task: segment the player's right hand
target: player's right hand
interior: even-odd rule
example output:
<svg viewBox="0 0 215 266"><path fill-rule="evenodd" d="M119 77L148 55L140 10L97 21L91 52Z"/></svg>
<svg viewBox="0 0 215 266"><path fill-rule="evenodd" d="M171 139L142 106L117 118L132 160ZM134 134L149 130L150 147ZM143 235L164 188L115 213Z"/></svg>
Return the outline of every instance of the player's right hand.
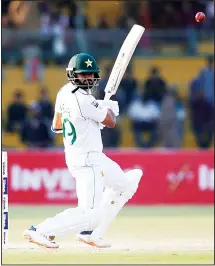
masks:
<svg viewBox="0 0 215 266"><path fill-rule="evenodd" d="M106 107L110 108L113 112L115 116L118 116L119 114L119 106L117 101L107 100L100 100L98 101L99 103L102 107Z"/></svg>
<svg viewBox="0 0 215 266"><path fill-rule="evenodd" d="M108 100L109 104L110 104L110 108L113 112L115 115L116 116L120 115L119 114L119 106L117 101Z"/></svg>

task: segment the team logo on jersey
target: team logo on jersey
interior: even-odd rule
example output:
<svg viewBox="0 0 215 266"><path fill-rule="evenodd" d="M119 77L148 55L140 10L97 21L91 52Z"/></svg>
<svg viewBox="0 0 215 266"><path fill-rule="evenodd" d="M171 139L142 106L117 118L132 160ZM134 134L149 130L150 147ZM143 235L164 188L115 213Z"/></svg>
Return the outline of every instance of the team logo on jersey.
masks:
<svg viewBox="0 0 215 266"><path fill-rule="evenodd" d="M89 59L86 61L85 62L87 65L87 67L92 67L92 65L93 61L90 61Z"/></svg>
<svg viewBox="0 0 215 266"><path fill-rule="evenodd" d="M97 101L95 99L91 104L97 108L98 108L99 105Z"/></svg>
<svg viewBox="0 0 215 266"><path fill-rule="evenodd" d="M101 177L104 177L104 172L103 171L99 172L101 173Z"/></svg>

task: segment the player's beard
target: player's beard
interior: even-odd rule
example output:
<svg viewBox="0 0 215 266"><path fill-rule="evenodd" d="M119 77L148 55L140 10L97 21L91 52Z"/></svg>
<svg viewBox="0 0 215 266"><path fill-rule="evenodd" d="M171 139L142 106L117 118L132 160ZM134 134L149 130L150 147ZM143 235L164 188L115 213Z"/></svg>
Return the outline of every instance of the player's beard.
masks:
<svg viewBox="0 0 215 266"><path fill-rule="evenodd" d="M97 91L98 83L98 79L94 78L90 79L83 78L85 79L79 80L81 85L80 84L80 88L81 88L88 91L89 94L95 95Z"/></svg>
<svg viewBox="0 0 215 266"><path fill-rule="evenodd" d="M67 74L68 81L72 83L72 84L76 86L76 89L73 90L73 92L76 92L79 88L84 90L88 92L93 95L96 95L97 89L97 88L99 84L100 77L94 77L91 79L81 78L83 79L77 78L77 77L75 73L71 71L68 71Z"/></svg>

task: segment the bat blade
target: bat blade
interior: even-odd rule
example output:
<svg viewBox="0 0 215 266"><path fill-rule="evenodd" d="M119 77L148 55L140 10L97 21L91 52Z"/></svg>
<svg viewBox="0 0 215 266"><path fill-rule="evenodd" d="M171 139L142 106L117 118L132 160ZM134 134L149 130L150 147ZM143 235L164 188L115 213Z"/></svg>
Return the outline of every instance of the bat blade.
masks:
<svg viewBox="0 0 215 266"><path fill-rule="evenodd" d="M112 70L106 86L105 89L105 100L109 100L112 95L116 94L118 88L124 74L132 56L139 41L145 30L145 28L139 25L135 24L130 31L127 36L123 43L119 52Z"/></svg>

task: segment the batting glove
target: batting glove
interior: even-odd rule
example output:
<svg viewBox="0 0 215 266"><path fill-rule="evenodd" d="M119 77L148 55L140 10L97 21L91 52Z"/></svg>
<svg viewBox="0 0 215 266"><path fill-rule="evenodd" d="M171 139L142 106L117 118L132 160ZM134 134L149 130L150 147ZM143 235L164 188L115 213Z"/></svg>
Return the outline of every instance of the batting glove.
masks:
<svg viewBox="0 0 215 266"><path fill-rule="evenodd" d="M101 107L103 107L110 108L113 112L115 115L116 116L120 115L119 114L119 106L117 101L107 100L99 100L97 101Z"/></svg>

